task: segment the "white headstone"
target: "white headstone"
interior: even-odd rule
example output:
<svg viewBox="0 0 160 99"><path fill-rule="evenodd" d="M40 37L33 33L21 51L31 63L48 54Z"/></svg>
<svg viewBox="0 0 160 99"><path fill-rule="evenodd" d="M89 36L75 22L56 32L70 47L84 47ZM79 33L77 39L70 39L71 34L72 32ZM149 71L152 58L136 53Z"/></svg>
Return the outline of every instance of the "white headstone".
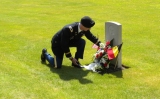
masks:
<svg viewBox="0 0 160 99"><path fill-rule="evenodd" d="M105 37L106 41L111 41L109 40L114 39L113 42L113 46L118 45L122 43L122 25L120 23L111 21L109 21L105 23ZM119 54L117 58L112 60L111 63L112 64L117 65L118 68L122 68L122 49L121 49Z"/></svg>

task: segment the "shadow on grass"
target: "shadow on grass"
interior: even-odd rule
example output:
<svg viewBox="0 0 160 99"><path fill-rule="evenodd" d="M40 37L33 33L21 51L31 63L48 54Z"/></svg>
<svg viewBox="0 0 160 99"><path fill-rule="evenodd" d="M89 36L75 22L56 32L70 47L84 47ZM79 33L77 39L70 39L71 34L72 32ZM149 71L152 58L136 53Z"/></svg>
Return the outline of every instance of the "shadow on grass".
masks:
<svg viewBox="0 0 160 99"><path fill-rule="evenodd" d="M123 70L130 68L131 67L126 66L122 64L122 67L120 68L115 67L115 65L111 64L110 64L109 68L101 70L99 73L99 74L103 75L107 73L107 74L111 74L117 77L118 78L123 78Z"/></svg>
<svg viewBox="0 0 160 99"><path fill-rule="evenodd" d="M42 63L43 64L50 68L50 70L53 74L54 73L58 74L61 79L66 81L73 80L77 80L82 84L94 83L92 81L84 77L87 76L87 74L91 71L84 71L84 70L79 68L75 68L71 66L67 66L63 65L61 69L56 69L50 66L50 64Z"/></svg>
<svg viewBox="0 0 160 99"><path fill-rule="evenodd" d="M92 71L84 70L79 68L75 68L71 66L67 66L63 65L61 69L56 69L50 66L50 64L42 63L43 64L50 68L50 71L53 73L55 73L59 75L60 79L67 81L72 80L77 80L82 84L83 84L93 83L94 82L90 80L86 78L85 78L89 72L90 72ZM111 65L109 69L104 69L102 72L98 73L102 75L107 74L111 74L117 77L118 78L123 78L123 73L122 71L126 69L130 68L130 67L123 65L122 64L122 68L115 68L114 65Z"/></svg>

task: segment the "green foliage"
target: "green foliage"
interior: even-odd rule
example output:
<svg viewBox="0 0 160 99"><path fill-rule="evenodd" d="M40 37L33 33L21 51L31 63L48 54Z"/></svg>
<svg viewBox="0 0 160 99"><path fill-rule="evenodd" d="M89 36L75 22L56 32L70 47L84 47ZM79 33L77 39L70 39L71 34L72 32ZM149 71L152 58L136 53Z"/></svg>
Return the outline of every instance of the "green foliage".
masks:
<svg viewBox="0 0 160 99"><path fill-rule="evenodd" d="M1 99L108 99L158 99L160 96L160 68L159 70L160 47L159 32L160 28L159 24L160 20L159 10L160 10L160 0L148 0L144 1L132 0L103 0L99 1L95 0L53 0L1 0L0 7L0 61L0 89L1 87L0 96ZM123 39L122 56L122 63L130 67L129 69L113 73L101 75L87 70L74 68L70 66L71 62L66 58L64 58L64 65L62 69L52 69L40 62L40 56L42 48L46 47L51 54L50 41L55 32L56 32L66 24L76 21L78 21L85 15L89 15L96 21L96 25L91 30L95 35L99 35L100 40L104 42L105 40L104 31L105 33L104 23L107 21L116 21L122 24ZM92 55L96 52L92 47L92 43L87 40L87 44L85 52L84 59L79 61L83 64L87 64L91 62ZM75 49L70 49L74 52L75 52Z"/></svg>

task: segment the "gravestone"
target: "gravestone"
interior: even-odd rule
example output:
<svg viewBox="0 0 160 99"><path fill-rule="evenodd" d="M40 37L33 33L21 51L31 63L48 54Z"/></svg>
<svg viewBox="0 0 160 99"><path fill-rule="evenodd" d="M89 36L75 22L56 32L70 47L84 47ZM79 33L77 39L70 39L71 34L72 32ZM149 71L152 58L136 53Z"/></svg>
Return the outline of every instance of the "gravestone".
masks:
<svg viewBox="0 0 160 99"><path fill-rule="evenodd" d="M120 23L112 21L109 21L105 23L105 40L108 41L112 40L113 38L113 46L114 46L118 45L122 43L122 25ZM118 68L122 68L122 49L121 49L119 54L118 57L110 61L112 62L109 64L112 64L116 66Z"/></svg>

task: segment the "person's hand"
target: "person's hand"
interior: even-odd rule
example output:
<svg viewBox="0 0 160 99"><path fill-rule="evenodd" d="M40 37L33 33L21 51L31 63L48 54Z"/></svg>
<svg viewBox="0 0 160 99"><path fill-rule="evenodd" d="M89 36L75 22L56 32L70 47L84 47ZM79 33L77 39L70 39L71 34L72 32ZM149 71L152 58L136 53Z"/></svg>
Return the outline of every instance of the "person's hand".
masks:
<svg viewBox="0 0 160 99"><path fill-rule="evenodd" d="M78 62L77 59L73 58L71 59L70 59L74 65L78 65L77 62Z"/></svg>

